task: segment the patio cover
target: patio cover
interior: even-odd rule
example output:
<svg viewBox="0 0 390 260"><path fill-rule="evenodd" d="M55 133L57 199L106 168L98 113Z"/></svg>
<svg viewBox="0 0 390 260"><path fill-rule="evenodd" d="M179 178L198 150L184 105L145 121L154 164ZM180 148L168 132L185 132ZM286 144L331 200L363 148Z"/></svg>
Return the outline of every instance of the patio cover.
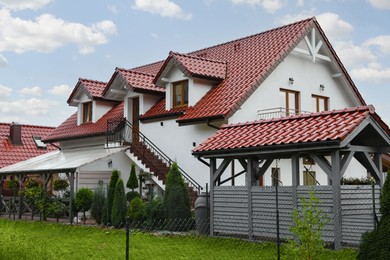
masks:
<svg viewBox="0 0 390 260"><path fill-rule="evenodd" d="M0 175L7 175L45 173L75 172L77 168L109 156L126 149L126 147L105 149L100 145L98 146L92 146L80 148L66 149L59 151L55 151L20 162L0 169Z"/></svg>

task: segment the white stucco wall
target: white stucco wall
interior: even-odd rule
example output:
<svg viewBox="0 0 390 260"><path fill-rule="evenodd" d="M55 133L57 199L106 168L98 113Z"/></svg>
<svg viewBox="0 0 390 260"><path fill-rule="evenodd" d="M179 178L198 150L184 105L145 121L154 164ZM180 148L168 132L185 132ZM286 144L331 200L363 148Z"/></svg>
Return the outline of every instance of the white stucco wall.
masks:
<svg viewBox="0 0 390 260"><path fill-rule="evenodd" d="M94 101L93 103L92 114L92 118L93 122L97 122L100 118L113 108L114 105L115 104L102 101Z"/></svg>

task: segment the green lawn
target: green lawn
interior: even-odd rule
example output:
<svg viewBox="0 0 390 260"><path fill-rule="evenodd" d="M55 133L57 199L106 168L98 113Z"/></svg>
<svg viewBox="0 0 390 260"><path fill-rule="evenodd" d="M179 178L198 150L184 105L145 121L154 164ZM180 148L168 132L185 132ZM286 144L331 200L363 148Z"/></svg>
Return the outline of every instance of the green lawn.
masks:
<svg viewBox="0 0 390 260"><path fill-rule="evenodd" d="M125 230L106 229L95 227L72 226L64 224L41 222L13 221L0 219L0 259L125 259ZM130 259L258 259L277 259L277 248L275 243L252 243L237 239L210 238L192 235L160 235L137 232L132 232L130 239ZM354 259L356 254L355 250L343 250L338 252L330 251L325 254L323 259ZM284 252L281 259L289 259Z"/></svg>

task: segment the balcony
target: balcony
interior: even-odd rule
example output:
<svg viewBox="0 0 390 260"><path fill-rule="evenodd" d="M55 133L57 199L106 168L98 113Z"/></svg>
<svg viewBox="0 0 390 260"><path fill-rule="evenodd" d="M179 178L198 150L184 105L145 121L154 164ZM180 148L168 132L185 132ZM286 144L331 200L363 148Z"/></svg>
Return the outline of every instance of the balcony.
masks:
<svg viewBox="0 0 390 260"><path fill-rule="evenodd" d="M305 114L309 114L314 112L300 110L292 109L288 109L281 107L275 107L277 108L272 108L260 110L257 111L257 119L260 120L264 120L269 119L286 117L296 115Z"/></svg>

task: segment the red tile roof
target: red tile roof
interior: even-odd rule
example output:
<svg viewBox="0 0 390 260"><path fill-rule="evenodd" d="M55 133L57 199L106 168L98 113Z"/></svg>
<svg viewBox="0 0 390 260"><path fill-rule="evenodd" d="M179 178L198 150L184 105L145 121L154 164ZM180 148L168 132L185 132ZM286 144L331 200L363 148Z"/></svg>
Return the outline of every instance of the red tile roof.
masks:
<svg viewBox="0 0 390 260"><path fill-rule="evenodd" d="M183 72L186 76L191 77L195 77L216 80L221 80L225 79L226 75L226 62L203 58L201 57L190 55L181 54L176 52L171 52L153 81L156 84L163 76L165 70L171 62Z"/></svg>
<svg viewBox="0 0 390 260"><path fill-rule="evenodd" d="M173 108L169 110L166 110L166 106L165 99L163 99L157 103L150 109L144 114L140 116L140 121L149 120L160 118L177 117L183 114L188 108L186 107L181 107Z"/></svg>
<svg viewBox="0 0 390 260"><path fill-rule="evenodd" d="M103 93L107 84L107 83L99 81L87 79L83 79L81 77L70 95L67 102L70 103L73 98L79 90L83 89L89 98L94 99L103 99Z"/></svg>
<svg viewBox="0 0 390 260"><path fill-rule="evenodd" d="M47 145L47 148L38 148L34 141L32 137L39 137L43 138L56 128L52 127L41 126L27 125L21 125L22 141L22 145L14 145L10 142L9 138L10 134L10 123L0 123L0 168L23 161L58 149L51 145Z"/></svg>
<svg viewBox="0 0 390 260"><path fill-rule="evenodd" d="M119 119L123 119L123 113L124 107L123 102L116 106L108 112L95 123L85 123L77 126L77 112L76 112L47 136L44 139L45 142L52 142L77 138L104 135L107 129L107 120Z"/></svg>
<svg viewBox="0 0 390 260"><path fill-rule="evenodd" d="M193 150L194 153L258 147L288 144L306 143L328 141L342 141L371 114L374 118L390 136L390 130L375 113L372 106L364 106L362 107L348 108L340 110L327 111L316 113L287 117L276 119L263 120L237 124L225 125L212 136Z"/></svg>
<svg viewBox="0 0 390 260"><path fill-rule="evenodd" d="M165 92L165 88L159 87L153 84L152 82L155 76L154 75L136 71L137 70L128 70L120 68L116 68L116 70L121 78L126 81L129 85L135 92L140 91L146 91L161 92Z"/></svg>

